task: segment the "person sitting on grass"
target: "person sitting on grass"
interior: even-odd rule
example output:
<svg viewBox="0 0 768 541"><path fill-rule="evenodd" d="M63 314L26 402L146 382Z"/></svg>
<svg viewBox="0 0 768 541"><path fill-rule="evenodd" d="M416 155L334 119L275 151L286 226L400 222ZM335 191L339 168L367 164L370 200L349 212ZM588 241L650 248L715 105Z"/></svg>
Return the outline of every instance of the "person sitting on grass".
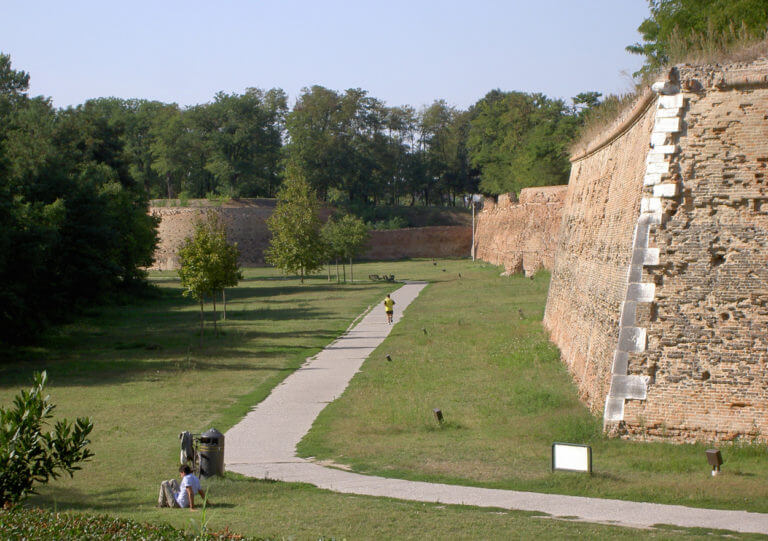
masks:
<svg viewBox="0 0 768 541"><path fill-rule="evenodd" d="M158 507L176 507L194 509L194 494L198 494L205 499L205 493L201 487L200 481L187 465L182 465L179 469L179 474L181 478L181 484L175 479L164 481L161 484L158 502ZM210 506L210 501L206 503Z"/></svg>

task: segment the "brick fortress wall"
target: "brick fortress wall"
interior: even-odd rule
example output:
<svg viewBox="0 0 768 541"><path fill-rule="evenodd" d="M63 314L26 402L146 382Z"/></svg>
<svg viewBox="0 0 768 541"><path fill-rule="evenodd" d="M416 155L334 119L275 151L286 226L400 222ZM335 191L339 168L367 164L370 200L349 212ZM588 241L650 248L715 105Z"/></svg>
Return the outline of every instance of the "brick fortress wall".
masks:
<svg viewBox="0 0 768 541"><path fill-rule="evenodd" d="M544 322L578 386L581 397L595 413L602 410L610 382L611 364L619 331L618 318L626 289L627 271L632 255L631 250L634 226L639 211L646 155L654 118L652 110L653 97L647 93L618 125L612 137L584 153L573 162L565 202L545 314Z"/></svg>
<svg viewBox="0 0 768 541"><path fill-rule="evenodd" d="M631 438L664 438L676 441L752 439L768 440L768 206L768 61L707 68L681 67L670 72L669 80L654 86L659 95L646 94L625 121L574 158L544 322L573 373L583 397L594 411L603 410L606 430Z"/></svg>
<svg viewBox="0 0 768 541"><path fill-rule="evenodd" d="M553 270L554 256L562 215L562 208L568 186L554 186L522 189L520 193L519 202L515 203L508 194L501 195L496 203L489 199L484 202L483 209L478 215L476 229L476 258L497 265L503 265L508 273L524 272L529 277L542 268Z"/></svg>
<svg viewBox="0 0 768 541"><path fill-rule="evenodd" d="M265 222L274 210L275 201L267 199L244 199L231 202L219 207L151 207L150 212L162 218L158 227L159 241L152 269L171 270L179 268L178 249L182 242L193 233L194 223L208 212L217 211L226 225L230 242L237 242L241 253L240 263L247 266L264 264L264 250L268 247L271 236ZM363 259L379 259L390 260L421 257L469 257L471 248L471 226L443 226L377 231L373 231ZM324 208L321 212L321 219L326 220L330 214L330 210Z"/></svg>
<svg viewBox="0 0 768 541"><path fill-rule="evenodd" d="M672 142L678 144L661 184L645 187L646 197L659 196L661 224L651 230L650 243L659 250L657 265L645 266L643 281L656 285L653 301L638 316L638 325L647 329L647 350L628 357L628 373L648 377L646 400L627 400L619 432L637 436L697 440L768 439L768 233L768 60L713 68L680 68L680 98L682 102L680 130Z"/></svg>

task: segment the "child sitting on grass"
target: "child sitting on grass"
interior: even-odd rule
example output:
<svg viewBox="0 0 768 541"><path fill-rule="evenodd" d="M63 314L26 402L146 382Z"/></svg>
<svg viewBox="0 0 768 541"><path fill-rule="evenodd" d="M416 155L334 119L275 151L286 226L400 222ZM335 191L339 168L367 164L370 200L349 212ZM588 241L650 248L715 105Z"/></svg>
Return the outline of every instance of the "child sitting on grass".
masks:
<svg viewBox="0 0 768 541"><path fill-rule="evenodd" d="M176 507L194 509L194 494L198 494L205 499L205 493L201 487L199 478L192 473L191 469L186 464L179 467L179 474L181 478L181 484L175 479L164 481L161 484L158 500L158 507Z"/></svg>

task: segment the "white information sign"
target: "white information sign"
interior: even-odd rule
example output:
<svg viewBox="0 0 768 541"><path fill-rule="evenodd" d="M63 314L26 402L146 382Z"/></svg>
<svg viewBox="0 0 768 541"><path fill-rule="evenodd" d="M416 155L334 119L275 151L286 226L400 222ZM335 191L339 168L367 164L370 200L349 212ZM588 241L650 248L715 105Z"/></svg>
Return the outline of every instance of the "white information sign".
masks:
<svg viewBox="0 0 768 541"><path fill-rule="evenodd" d="M561 443L554 443L552 446L552 470L563 470L587 472L591 473L592 469L591 458L591 447L584 445Z"/></svg>

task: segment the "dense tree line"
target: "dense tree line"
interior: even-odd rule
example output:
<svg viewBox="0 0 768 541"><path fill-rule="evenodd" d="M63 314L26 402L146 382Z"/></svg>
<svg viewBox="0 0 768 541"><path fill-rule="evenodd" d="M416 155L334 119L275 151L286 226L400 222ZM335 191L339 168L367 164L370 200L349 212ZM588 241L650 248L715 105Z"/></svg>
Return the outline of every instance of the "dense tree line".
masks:
<svg viewBox="0 0 768 541"><path fill-rule="evenodd" d="M514 191L526 186L565 183L569 168L567 149L581 123L580 106L537 94L493 91L464 112L439 99L418 111L411 106L389 107L360 88L339 92L319 86L305 88L290 111L283 90L248 89L243 95L218 93L212 102L184 109L174 104L109 98L93 99L67 112L101 119L121 147L116 159L151 198L252 197L275 197L284 178L304 178L323 200L338 204L361 206L416 204L431 205L455 204L463 194L480 190L492 194Z"/></svg>
<svg viewBox="0 0 768 541"><path fill-rule="evenodd" d="M218 93L211 102L191 107L137 99L97 98L75 107L55 109L47 98L28 96L29 74L12 69L10 56L0 54L0 277L5 285L0 292L0 337L6 339L30 336L82 306L105 299L143 281L142 267L150 265L156 238L156 222L147 215L148 198L223 197L275 197L286 178L303 179L322 200L354 209L383 205L455 205L465 193L482 190L493 195L531 185L565 183L568 171L567 146L581 120L578 108L539 94L493 91L465 112L438 100L418 111L411 106L389 107L360 88L339 92L318 86L304 89L290 111L284 91L249 88L242 94Z"/></svg>
<svg viewBox="0 0 768 541"><path fill-rule="evenodd" d="M47 99L27 96L29 74L12 69L10 57L0 54L0 285L0 342L23 340L34 336L51 323L65 320L80 308L106 299L143 283L142 266L150 265L156 240L156 222L147 213L146 193L133 170L137 162L130 158L132 150L117 119L103 111L113 104L108 101L96 101L77 108L56 111Z"/></svg>

